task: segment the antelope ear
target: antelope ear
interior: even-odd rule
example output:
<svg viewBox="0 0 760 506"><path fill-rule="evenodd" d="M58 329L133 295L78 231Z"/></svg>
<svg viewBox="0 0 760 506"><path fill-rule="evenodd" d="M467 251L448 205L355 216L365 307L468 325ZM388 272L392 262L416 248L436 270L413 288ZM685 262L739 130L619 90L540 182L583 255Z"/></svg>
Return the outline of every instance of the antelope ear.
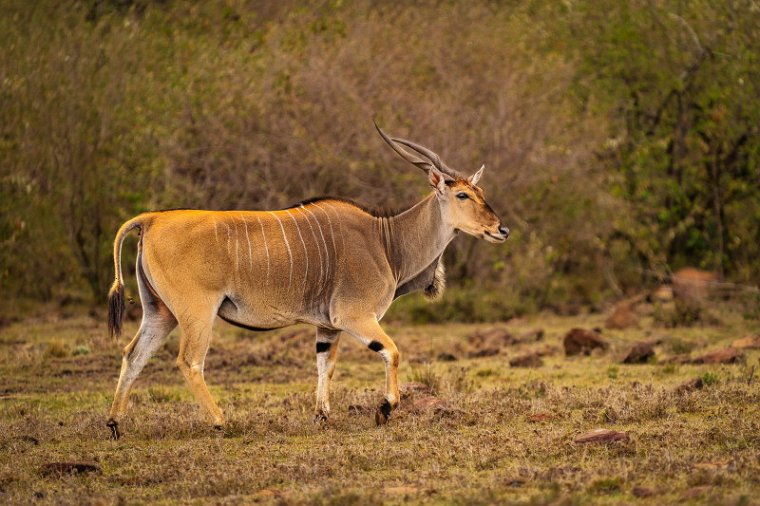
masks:
<svg viewBox="0 0 760 506"><path fill-rule="evenodd" d="M478 182L482 176L485 167L483 164L480 169L475 173L468 178L468 182L473 185L477 185Z"/></svg>
<svg viewBox="0 0 760 506"><path fill-rule="evenodd" d="M431 186L435 189L437 194L442 195L444 191L446 182L445 175L436 168L431 166L428 172L429 179Z"/></svg>

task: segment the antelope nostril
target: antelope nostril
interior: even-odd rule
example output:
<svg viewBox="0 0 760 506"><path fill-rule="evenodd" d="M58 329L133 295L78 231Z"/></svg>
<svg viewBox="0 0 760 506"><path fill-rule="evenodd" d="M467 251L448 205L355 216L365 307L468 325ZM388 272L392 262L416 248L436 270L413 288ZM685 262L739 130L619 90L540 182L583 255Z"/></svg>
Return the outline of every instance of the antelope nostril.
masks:
<svg viewBox="0 0 760 506"><path fill-rule="evenodd" d="M505 238L509 236L510 231L507 227L502 225L503 226L499 226L498 230Z"/></svg>

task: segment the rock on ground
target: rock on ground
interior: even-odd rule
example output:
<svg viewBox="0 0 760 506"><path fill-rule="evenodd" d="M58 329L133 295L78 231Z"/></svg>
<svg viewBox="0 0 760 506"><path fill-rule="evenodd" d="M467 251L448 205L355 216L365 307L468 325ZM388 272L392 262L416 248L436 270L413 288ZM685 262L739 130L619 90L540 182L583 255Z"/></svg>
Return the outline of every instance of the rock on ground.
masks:
<svg viewBox="0 0 760 506"><path fill-rule="evenodd" d="M641 341L634 344L627 352L622 361L625 364L634 364L645 363L655 355L654 346L652 342L645 342Z"/></svg>
<svg viewBox="0 0 760 506"><path fill-rule="evenodd" d="M593 330L578 328L572 328L566 335L563 342L566 356L571 356L581 354L589 355L593 349L607 350L609 345L605 339L597 332Z"/></svg>
<svg viewBox="0 0 760 506"><path fill-rule="evenodd" d="M727 364L740 362L744 355L744 351L733 347L730 347L713 351L693 359L690 363L699 364Z"/></svg>

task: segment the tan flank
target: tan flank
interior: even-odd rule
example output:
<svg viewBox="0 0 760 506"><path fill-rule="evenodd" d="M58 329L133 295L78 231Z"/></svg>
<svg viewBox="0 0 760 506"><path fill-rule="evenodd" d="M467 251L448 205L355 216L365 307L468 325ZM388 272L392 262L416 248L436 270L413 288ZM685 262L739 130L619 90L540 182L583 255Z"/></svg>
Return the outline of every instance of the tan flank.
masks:
<svg viewBox="0 0 760 506"><path fill-rule="evenodd" d="M108 422L114 437L119 435L118 424L124 415L130 387L152 354L163 344L169 333L179 325L181 334L177 364L197 399L219 428L225 425L225 417L209 393L202 373L216 315L232 324L251 329L275 329L302 322L316 326L316 357L318 373L316 419L326 419L329 413L329 385L334 370L339 338L345 332L382 356L386 371L385 398L375 414L378 424L385 423L399 401L397 374L400 352L378 323L396 297L420 289L433 298L442 291L444 275L441 256L459 230L498 244L506 240L509 232L486 202L481 189L476 186L484 168L467 179L445 165L434 152L404 139L391 139L378 127L381 136L399 155L425 171L433 192L409 209L393 216L382 216L343 199L323 198L278 211L223 211L182 210L144 213L121 225L114 242L115 281L109 294L109 330L118 336L123 315L123 282L120 255L124 235L136 228L140 230L136 273L143 313L140 329L124 350L121 372Z"/></svg>

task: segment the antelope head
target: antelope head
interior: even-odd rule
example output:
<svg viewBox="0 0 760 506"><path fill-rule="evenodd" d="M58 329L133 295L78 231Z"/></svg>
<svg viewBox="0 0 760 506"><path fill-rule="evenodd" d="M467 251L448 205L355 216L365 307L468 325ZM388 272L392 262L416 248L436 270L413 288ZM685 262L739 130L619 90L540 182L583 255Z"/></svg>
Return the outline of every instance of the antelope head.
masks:
<svg viewBox="0 0 760 506"><path fill-rule="evenodd" d="M442 216L454 230L461 231L493 243L503 243L509 235L509 230L486 201L483 190L477 185L484 171L484 165L468 178L447 166L436 153L425 147L411 141L399 138L391 138L376 124L374 125L387 144L403 158L426 172L440 204Z"/></svg>

